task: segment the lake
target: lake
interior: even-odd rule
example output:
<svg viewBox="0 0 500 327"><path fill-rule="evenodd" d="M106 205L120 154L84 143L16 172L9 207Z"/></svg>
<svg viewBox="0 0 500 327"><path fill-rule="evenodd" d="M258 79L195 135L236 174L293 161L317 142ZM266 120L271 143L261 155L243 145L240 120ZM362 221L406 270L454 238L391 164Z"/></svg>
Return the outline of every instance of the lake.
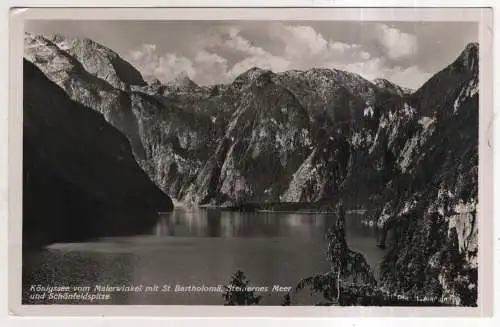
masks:
<svg viewBox="0 0 500 327"><path fill-rule="evenodd" d="M198 209L176 208L172 213L162 214L159 223L146 235L103 238L96 241L54 244L39 252L26 254L23 259L23 303L88 303L88 297L82 301L69 297L54 297L43 289L37 290L30 287L34 285L71 287L79 286L78 294L103 293L94 289L97 284L101 287L113 286L124 288L108 294L109 298L92 300L92 304L144 304L153 305L175 304L220 305L224 302L217 285L226 285L237 270L242 270L249 281L249 286L261 287L262 305L280 305L289 287L294 287L300 279L327 270L325 233L335 220L335 214L320 213L235 212L212 209ZM349 212L346 216L346 229L347 241L351 249L363 253L369 264L376 269L385 252L376 247L376 230L363 224L364 214ZM124 287L136 287L135 291Z"/></svg>

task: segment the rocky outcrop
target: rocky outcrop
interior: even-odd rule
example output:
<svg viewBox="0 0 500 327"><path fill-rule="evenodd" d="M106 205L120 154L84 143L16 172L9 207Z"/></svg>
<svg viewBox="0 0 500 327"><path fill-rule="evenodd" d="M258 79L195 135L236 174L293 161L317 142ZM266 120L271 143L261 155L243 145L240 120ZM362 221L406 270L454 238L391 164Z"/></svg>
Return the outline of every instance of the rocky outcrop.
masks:
<svg viewBox="0 0 500 327"><path fill-rule="evenodd" d="M306 112L291 92L276 84L270 79L270 75L264 74L253 81L251 85L242 94L239 104L230 121L225 134L216 151L201 172L200 177L192 187L188 195L203 202L214 200L218 204L225 203L248 202L277 201L288 185L290 177L303 161L311 150L311 145L309 118ZM210 195L211 199L207 198L200 199L199 194Z"/></svg>
<svg viewBox="0 0 500 327"><path fill-rule="evenodd" d="M102 115L85 107L70 99L64 91L51 81L31 63L25 60L23 68L24 79L23 104L23 245L28 247L42 245L58 241L71 241L95 237L139 232L155 223L157 211L170 211L173 207L171 199L157 188L135 162L127 138L106 122Z"/></svg>
<svg viewBox="0 0 500 327"><path fill-rule="evenodd" d="M416 109L424 115L430 116L434 114L449 113L449 102L455 100L458 96L464 85L477 78L479 61L479 47L477 43L469 43L466 48L454 62L436 74L412 95L413 102Z"/></svg>
<svg viewBox="0 0 500 327"><path fill-rule="evenodd" d="M144 148L138 136L138 128L136 120L132 112L129 94L120 89L116 88L106 80L99 77L104 74L109 80L116 81L110 76L118 76L117 72L113 73L109 65L104 68L88 63L83 64L68 52L73 49L59 39L55 38L63 48L59 48L55 43L44 37L39 35L34 36L26 33L24 39L25 49L24 54L26 59L31 62L37 67L53 82L63 89L71 99L90 109L100 112L109 123L126 135L130 142L135 156L140 159L144 159ZM104 61L105 56L101 57L98 52L86 51L81 50L76 53L84 53L86 58L91 56L92 52L100 59L93 59L93 62ZM94 74L86 70L89 66ZM80 42L74 41L75 44L80 45Z"/></svg>
<svg viewBox="0 0 500 327"><path fill-rule="evenodd" d="M192 110L210 113L217 122L225 122L221 130L225 130L224 137L218 141L219 146L216 152L200 173L196 181L190 188L186 198L189 202L236 203L243 201L328 201L341 190L346 190L346 178L350 175L359 177L357 158L362 151L351 151L352 147L364 148L366 153L374 139L381 113L387 110L387 103L394 102L398 104L402 101L400 96L383 89L357 75L336 70L314 69L307 71L289 71L277 74L267 70L252 68L236 78L229 86L217 87L217 93L197 102L190 102ZM299 154L296 160L271 163L267 158L263 167L253 161L250 156L234 158L235 150L250 153L246 138L261 144L257 147L277 147L274 151L264 153L269 156L283 158L292 154ZM294 122L283 124L281 116L288 116L288 106L301 109L302 123ZM234 165L252 165L252 170L262 172L260 181L256 176L250 177L250 183L265 186L261 189L249 186L249 177ZM241 120L252 122L253 136L247 135L249 127L241 124ZM292 134L299 146L287 142L282 142ZM249 112L266 113L271 118L258 114L249 116ZM279 134L286 130L291 133L287 136ZM272 124L266 125L269 118ZM264 136L259 139L256 133ZM296 131L302 126L301 133ZM357 192L360 188L351 188Z"/></svg>
<svg viewBox="0 0 500 327"><path fill-rule="evenodd" d="M350 138L350 149L357 157L351 156L348 166L349 171L344 182L346 187L366 187L373 191L369 202L376 208L370 208L371 214L378 218L378 226L390 235L379 244L388 247L388 252L381 265L381 277L376 286L358 287L344 290L344 294L356 294L344 304L369 305L395 304L400 305L449 305L477 306L478 260L478 224L477 220L478 200L478 130L479 126L478 63L478 44L470 44L455 61L432 78L413 94L386 102L385 108L374 108L374 116L378 113L376 128L365 128ZM335 276L324 274L305 281L327 295ZM306 180L318 180L310 177L317 171L313 161L315 151L299 169ZM317 188L317 184L310 185Z"/></svg>
<svg viewBox="0 0 500 327"><path fill-rule="evenodd" d="M53 81L64 89L72 99L103 114L106 120L126 135L132 146L136 159L156 184L178 200L197 203L204 202L233 204L242 201L315 199L327 200L330 194L344 185L345 174L350 170L353 176L357 176L350 164L352 152L335 149L336 145L350 143L367 147L374 136L380 114L385 109L384 102L397 96L354 74L337 70L317 69L306 71L292 71L276 74L255 67L243 73L229 85L198 86L184 73L165 85L153 80L146 84L128 69L117 69L113 62L119 59L114 52L92 41L60 37L44 37L25 34L25 55ZM313 152L317 173L312 174L302 164ZM260 159L268 156L275 157L275 162ZM251 175L258 169L263 169L263 174ZM125 88L126 80L133 84ZM294 119L299 111L302 118ZM311 191L311 184L319 185ZM250 131L259 128L259 133Z"/></svg>
<svg viewBox="0 0 500 327"><path fill-rule="evenodd" d="M396 161L394 176L385 193L392 196L392 200L387 202L379 219L380 226L390 225L392 232L390 250L384 261L382 283L389 290L402 293L409 297L433 298L450 305L477 305L477 248L478 160L478 134L479 122L477 44L470 44L454 63L436 75L419 89L412 101L419 109L428 104L440 104L432 109L419 111L416 119L419 126L410 133L400 147L401 151ZM437 81L451 81L443 94L431 91Z"/></svg>
<svg viewBox="0 0 500 327"><path fill-rule="evenodd" d="M146 84L140 75L112 51L90 40L67 38L59 36L52 37L36 36L25 34L25 57L39 68L48 78L59 86L75 101L102 114L106 120L124 134L130 142L136 160L160 188L174 197L178 198L183 186L193 180L203 164L208 158L207 152L213 151L218 136L214 135L217 124L222 125L221 121L214 123L211 117L203 113L194 115L178 105L181 101L161 96L154 90L161 88L162 84L154 83Z"/></svg>
<svg viewBox="0 0 500 327"><path fill-rule="evenodd" d="M384 292L401 291L406 296L438 297L440 303L473 304L477 281L477 226L475 209L477 205L478 81L478 44L471 43L457 59L414 92L383 79L369 81L356 74L333 69L295 70L277 73L255 67L241 74L231 83L223 85L199 86L184 73L165 85L154 79L147 84L126 64L117 65L118 56L91 41L26 35L25 40L25 56L74 100L100 113L129 139L135 158L154 183L177 200L195 204L230 205L263 202L314 202L321 206L331 206L339 197L369 204L370 213L384 230L391 230L387 243L389 249L382 280Z"/></svg>
<svg viewBox="0 0 500 327"><path fill-rule="evenodd" d="M152 96L139 92L132 92L131 97L132 108L138 124L139 135L145 150L145 160L140 161L141 165L155 183L167 193L179 198L186 188L195 178L216 147L217 133L216 128L209 117L201 114L195 115L185 111L171 103L166 99Z"/></svg>
<svg viewBox="0 0 500 327"><path fill-rule="evenodd" d="M107 82L115 88L126 91L132 86L145 86L146 84L140 72L129 63L120 57L117 53L106 47L92 40L85 38L77 38L60 35L50 35L45 38L64 51L81 63L86 71L95 76Z"/></svg>

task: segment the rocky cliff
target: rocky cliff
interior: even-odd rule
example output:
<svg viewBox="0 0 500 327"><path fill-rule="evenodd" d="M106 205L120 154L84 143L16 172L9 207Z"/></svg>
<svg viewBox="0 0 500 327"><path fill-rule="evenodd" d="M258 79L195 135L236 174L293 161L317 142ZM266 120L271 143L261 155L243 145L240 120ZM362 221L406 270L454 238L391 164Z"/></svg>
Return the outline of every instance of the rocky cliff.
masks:
<svg viewBox="0 0 500 327"><path fill-rule="evenodd" d="M477 66L477 45L471 44L456 62L435 76L420 89L413 93L381 78L371 82L355 74L329 69L294 70L276 74L259 68L248 69L228 85L198 86L184 72L165 85L154 79L147 85L137 72L125 64L113 64L124 61L116 53L92 41L56 36L45 37L26 34L26 57L36 65L52 80L62 87L74 100L102 113L106 119L128 137L138 161L154 182L177 200L195 203L233 204L242 201L327 201L340 191L355 198L370 199L370 194L379 193L392 178L394 169L405 170L410 163L416 140L427 135L435 126L434 121L449 98L454 100L462 82L470 80L470 70ZM258 153L263 156L278 157L280 162L266 162L261 168ZM291 113L302 111L302 119L288 121L288 106ZM250 176L258 167L263 172L257 176Z"/></svg>
<svg viewBox="0 0 500 327"><path fill-rule="evenodd" d="M37 246L57 241L72 241L92 237L112 235L140 231L151 226L158 211L170 211L173 207L171 199L157 188L140 168L134 159L128 140L118 131L107 123L101 115L71 100L63 90L45 77L43 73L32 64L25 60L23 67L24 84L23 95L23 246Z"/></svg>
<svg viewBox="0 0 500 327"><path fill-rule="evenodd" d="M130 98L126 92L112 85L109 81L120 84L124 83L112 77L120 76L113 65L95 65L88 63L84 64L77 59L80 55L72 56L69 51L74 49L67 44L73 44L70 40L63 42L63 37L53 37L57 44L42 36L25 34L25 49L24 54L25 58L36 66L53 82L63 89L71 99L102 114L108 122L117 128L128 137L136 158L144 159L144 148L138 136L138 128L136 120L131 108ZM104 62L98 51L77 51L77 55L83 52L86 59L92 53L101 59L92 59L95 64ZM76 43L94 44L90 41ZM107 76L107 80L100 77ZM88 72L87 68L94 72Z"/></svg>
<svg viewBox="0 0 500 327"><path fill-rule="evenodd" d="M454 305L475 305L477 296L477 270L478 224L477 220L478 192L478 133L479 127L478 60L478 44L470 44L454 62L432 78L415 93L411 100L419 110L413 120L420 125L407 135L406 140L399 146L401 150L396 162L398 169L384 193L390 200L386 202L379 219L379 225L390 227L392 240L389 252L384 262L382 284L389 290L401 292L410 297L414 296L438 299L443 303ZM433 104L432 108L425 107Z"/></svg>
<svg viewBox="0 0 500 327"><path fill-rule="evenodd" d="M277 74L254 67L243 73L228 85L199 86L182 73L167 84L162 84L154 80L148 84L114 52L90 40L51 36L47 37L25 34L25 56L45 73L47 77L64 89L72 99L103 114L106 120L126 135L130 142L137 161L155 183L175 199L192 203L234 204L243 201L327 201L331 194L343 189L348 176L359 176L354 172L352 156L361 151L351 152L353 146L366 148L375 135L380 114L386 110L386 102L399 101L402 95L390 88L366 80L358 75L337 70L315 69L304 71L290 71Z"/></svg>
<svg viewBox="0 0 500 327"><path fill-rule="evenodd" d="M388 231L387 246L391 249L386 259L381 283L388 292L401 291L407 296L438 297L442 303L473 304L477 285L477 226L475 209L477 205L478 125L478 43L469 44L458 58L414 92L383 79L369 81L356 74L333 69L294 70L278 73L254 67L243 73L231 83L223 85L199 86L183 73L164 85L156 80L146 83L126 64L117 65L117 54L91 41L25 35L26 56L75 101L103 114L104 118L128 137L137 161L155 184L177 200L195 204L229 205L266 202L311 202L330 207L339 197L365 204L382 229Z"/></svg>
<svg viewBox="0 0 500 327"><path fill-rule="evenodd" d="M90 39L69 37L58 35L50 35L45 38L82 64L85 70L91 74L107 82L115 88L125 91L129 90L133 86L145 86L146 84L140 72L135 69L132 65L120 57L117 53Z"/></svg>
<svg viewBox="0 0 500 327"><path fill-rule="evenodd" d="M207 89L200 89L200 95L193 95L189 92L185 93L185 88L196 84L187 82L188 76L181 76L172 85L179 85L174 91L183 90L184 97L180 100L178 95L167 97L166 87L153 83L147 84L136 70L122 59L114 52L90 40L70 38L58 35L50 36L32 35L25 33L25 58L34 64L52 81L62 88L71 99L102 114L107 121L127 136L137 161L155 183L163 190L175 198L179 198L183 187L195 179L203 164L215 149L217 139L221 132L222 120L215 122L213 114L186 110L186 103L199 102L206 98ZM213 108L217 111L220 105L207 103L200 106Z"/></svg>

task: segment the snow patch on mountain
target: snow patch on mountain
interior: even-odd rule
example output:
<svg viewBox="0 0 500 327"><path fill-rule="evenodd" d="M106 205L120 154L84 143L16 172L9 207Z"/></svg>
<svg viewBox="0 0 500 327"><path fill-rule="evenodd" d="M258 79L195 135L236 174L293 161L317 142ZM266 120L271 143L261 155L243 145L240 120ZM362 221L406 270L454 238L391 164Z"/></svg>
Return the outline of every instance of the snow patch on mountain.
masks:
<svg viewBox="0 0 500 327"><path fill-rule="evenodd" d="M368 117L373 118L374 114L374 111L372 106L369 106L364 109L363 114L364 117Z"/></svg>

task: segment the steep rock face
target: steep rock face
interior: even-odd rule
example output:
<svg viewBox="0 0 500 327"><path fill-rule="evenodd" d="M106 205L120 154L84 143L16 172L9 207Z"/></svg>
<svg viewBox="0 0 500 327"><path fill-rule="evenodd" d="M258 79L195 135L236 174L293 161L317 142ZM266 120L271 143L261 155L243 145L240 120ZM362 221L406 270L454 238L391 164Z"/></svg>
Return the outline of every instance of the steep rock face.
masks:
<svg viewBox="0 0 500 327"><path fill-rule="evenodd" d="M355 74L330 69L313 69L306 71L289 71L277 74L258 68L252 68L236 78L229 90L225 88L225 94L239 94L240 98L234 102L241 104L244 97L256 82L267 80L266 88L270 85L279 87L293 95L296 100L304 109L309 120L308 138L310 142L307 161L303 162L292 175L287 187L279 197L280 201L299 201L304 200L327 201L341 189L346 189L346 178L349 172L354 176L359 176L359 157L369 149L375 136L381 114L387 110L387 102L402 102L400 95L385 90ZM363 151L349 151L355 147ZM350 188L357 192L357 187Z"/></svg>
<svg viewBox="0 0 500 327"><path fill-rule="evenodd" d="M186 112L164 99L151 96L138 92L133 92L131 96L133 109L139 128L139 136L145 149L146 160L140 161L141 166L158 186L176 198L180 198L186 186L193 181L205 162L213 152L216 146L216 128L208 116Z"/></svg>
<svg viewBox="0 0 500 327"><path fill-rule="evenodd" d="M386 191L386 196L392 193L392 199L386 203L378 221L381 226L391 226L393 242L384 263L382 283L388 289L410 296L437 298L443 303L455 305L475 305L477 298L477 224L476 211L478 200L478 134L479 122L477 44L470 44L455 62L432 78L416 92L422 98L413 98L418 108L431 103L440 104L432 110L422 110L418 116L420 127L411 133L402 147L397 163L398 170ZM445 96L430 89L437 81L453 81L444 92ZM453 76L454 71L458 76Z"/></svg>
<svg viewBox="0 0 500 327"><path fill-rule="evenodd" d="M141 74L131 65L126 61L120 57L117 53L102 45L89 39L83 38L74 38L61 35L51 35L46 38L56 45L60 49L66 52L80 62L86 71L95 76L107 82L114 87L121 90L126 91L133 85L142 86L147 85Z"/></svg>
<svg viewBox="0 0 500 327"><path fill-rule="evenodd" d="M39 36L25 35L26 57L34 63L52 80L62 87L72 99L102 113L106 119L126 135L132 145L136 159L154 182L178 200L188 199L203 199L207 194L218 195L207 200L221 202L221 196L231 203L243 199L235 194L267 193L259 198L295 200L304 196L298 194L311 193L309 183L320 185L316 194L311 194L305 198L327 199L330 193L339 188L346 171L356 170L348 164L351 153L345 150L340 157L333 143L347 138L350 143L367 143L366 139L373 139L378 119L384 107L381 102L395 96L355 74L335 70L317 69L303 72L293 71L277 74L255 67L242 74L229 85L198 86L184 73L165 85L156 80L144 85L142 78L128 79L133 85L122 87L125 80L117 69L111 69L110 58L115 58L114 53L91 41L56 36L49 39ZM261 125L261 136L252 136L250 147L256 147L258 152L268 143L282 148L281 153L291 153L296 150L283 130L277 132L264 115L249 116L249 112L266 109L269 113L287 109L275 107L280 104L279 93L286 94L285 106L290 102L304 110L303 116L308 125L297 139L305 143L296 160L287 161L287 155L280 154L280 164L264 165L262 169L276 169L276 185L262 190L251 190L247 184L236 182L234 177L224 178L210 187L199 181L208 179L199 175L207 172L201 168L213 166L213 158L225 157L218 160L220 173L232 176L228 171L242 171L234 166L233 153L246 144L251 127L235 121L249 118L255 126ZM294 173L315 148L315 159L318 174L310 174L306 168ZM239 164L248 172L256 167L252 156L245 156ZM292 131L303 127L292 122L281 126ZM234 145L225 150L226 138L238 140ZM224 196L214 189L223 189ZM274 123L280 118L273 114ZM265 148L264 153L274 153Z"/></svg>
<svg viewBox="0 0 500 327"><path fill-rule="evenodd" d="M217 203L229 202L230 203L252 201L279 200L279 196L286 188L292 174L300 165L312 149L310 132L309 117L292 93L272 82L270 75L264 74L255 79L242 95L239 105L232 117L224 137L212 158L201 172L202 176L192 188L191 192L209 195L213 197Z"/></svg>
<svg viewBox="0 0 500 327"><path fill-rule="evenodd" d="M137 76L136 71L127 65L112 51L90 40L66 38L58 36L52 38L53 42L47 38L25 34L25 57L35 64L51 80L60 86L71 98L87 107L102 113L105 119L126 135L130 142L136 159L154 182L171 195L177 198L183 185L193 179L207 157L206 150L215 147L212 143L213 122L202 113L198 115L190 115L176 106L176 102L158 95L151 90L162 86L157 83L146 85L141 76Z"/></svg>
<svg viewBox="0 0 500 327"><path fill-rule="evenodd" d="M276 74L270 71L257 68L251 68L236 78L232 84L198 88L193 92L175 91L166 93L158 83L148 88L145 92L164 99L187 112L209 116L215 127L211 135L217 148L210 159L198 173L196 180L178 195L189 203L235 203L243 201L300 201L304 200L327 201L341 189L348 189L346 178L359 176L360 162L359 157L365 156L364 165L369 165L368 152L375 138L380 116L391 108L396 116L402 101L401 96L351 73L325 69L315 69L308 71L292 71ZM240 169L235 167L234 151L238 152L247 145L238 140L246 140L249 127L237 122L249 119L254 130L260 128L262 135L280 134L280 125L275 123L263 128L267 124L265 116L247 114L255 111L276 112L281 103L277 96L281 92L289 98L284 105L290 102L303 108L304 120L308 120L308 126L298 138L304 141L302 161L309 157L309 161L290 164L284 163L272 173L276 183L261 190L252 189ZM292 152L296 150L292 145L281 142L277 147L276 139L252 137L255 143L274 145L282 152ZM242 165L258 168L250 155L238 159ZM262 169L278 166L267 163ZM351 187L351 191L357 194L360 188ZM372 170L365 170L366 176L371 176ZM285 174L275 173L283 169L287 170ZM279 117L273 117L271 121L277 122ZM252 195L257 192L263 192L260 196ZM355 146L360 151L351 151ZM290 123L292 130L297 127ZM270 176L270 172L261 175Z"/></svg>
<svg viewBox="0 0 500 327"><path fill-rule="evenodd" d="M289 71L277 74L258 68L249 69L228 85L198 86L184 74L170 83L151 82L147 85L131 85L131 91L126 93L126 100L115 111L131 112L134 133L125 133L142 155L136 157L141 166L155 183L177 199L195 203L237 203L243 201L329 201L337 195L346 194L354 198L384 204L376 214L386 218L398 213L395 207L398 203L414 203L401 198L400 193L408 196L413 193L405 186L419 170L425 156L422 151L426 146L434 147L434 134L445 118L456 115L469 97L477 92L474 76L477 66L477 45L471 44L455 62L434 77L420 89L413 93L386 80L368 81L355 74L330 69L313 69L306 71ZM56 67L60 61L75 59L74 67L78 67L78 60L59 48L63 55L51 56L44 55L51 42L43 48L35 49L34 60L55 82L78 68ZM74 83L83 83L86 69L70 76L79 76ZM103 112L108 121L110 116L105 106L94 105L94 109ZM71 83L59 83L71 95ZM115 124L124 132L130 129ZM85 98L73 96L83 103ZM104 81L99 78L95 86ZM98 75L87 72L92 78Z"/></svg>
<svg viewBox="0 0 500 327"><path fill-rule="evenodd" d="M157 81L145 85L138 82L127 88L102 74L107 68L92 70L93 63L109 67L107 62L90 58L92 51L70 50L67 43L29 36L25 39L27 57L75 100L99 112L130 139L137 160L153 181L176 199L198 204L212 203L218 205L268 201L317 202L328 204L338 197L349 197L363 203L369 203L372 215L379 218L379 226L392 229L390 251L385 262L382 284L387 290L398 290L409 296L439 297L441 302L467 304L475 302L477 274L477 227L475 209L477 205L478 44L470 44L458 58L413 93L382 78L371 82L355 74L329 69L315 69L277 73L257 68L248 69L228 85L198 86L184 75L165 85Z"/></svg>
<svg viewBox="0 0 500 327"><path fill-rule="evenodd" d="M173 207L171 199L157 188L135 162L127 139L119 132L105 121L101 115L80 105L69 98L63 90L49 80L32 64L25 60L23 68L24 72L23 157L23 237L25 246L37 246L58 241L72 241L92 237L136 232L149 227L155 222L155 212L160 211L170 211Z"/></svg>
<svg viewBox="0 0 500 327"><path fill-rule="evenodd" d="M392 168L390 153L385 148L384 138L379 131L380 125L389 115L396 117L400 115L406 94L392 90L400 88L392 83L390 85L373 83L355 74L338 70L322 69L312 69L307 71L288 71L275 75L274 80L292 92L309 114L311 121L313 140L317 150L315 164L303 166L294 176L293 188L295 196L285 195L286 199L297 200L301 194L311 192L310 185L317 185L311 189L319 193L310 196L318 201L327 203L338 196L357 198L362 200L368 198L370 193L377 193L384 180L385 176L389 176ZM384 150L373 153L372 148L382 147Z"/></svg>
<svg viewBox="0 0 500 327"><path fill-rule="evenodd" d="M26 33L24 38L25 50L25 58L36 66L52 81L62 88L69 96L73 100L87 107L102 113L106 120L128 137L132 146L135 156L144 160L144 150L141 141L138 136L138 129L136 121L131 109L130 98L127 93L116 88L106 81L90 73L84 67L96 67L92 64L84 65L64 50L60 49L57 45L46 38L38 35L34 36ZM64 42L63 45L67 48Z"/></svg>
<svg viewBox="0 0 500 327"><path fill-rule="evenodd" d="M477 43L469 43L466 48L454 62L430 78L422 87L412 94L413 104L418 111L425 115L432 115L433 112L441 113L445 113L449 111L448 105L449 101L457 99L458 94L461 90L464 83L467 83L477 77L479 60L479 47ZM436 96L438 94L441 96Z"/></svg>
<svg viewBox="0 0 500 327"><path fill-rule="evenodd" d="M333 146L333 140L331 145L323 147L315 147L307 159L301 165L293 175L288 187L280 198L281 202L319 202L326 199L330 199L339 189L339 185L343 179L347 163L342 161L343 158L347 158L349 154L343 151L347 151L348 144L344 140L344 144L337 143ZM329 147L334 148L334 151L328 151Z"/></svg>
<svg viewBox="0 0 500 327"><path fill-rule="evenodd" d="M326 119L337 124L342 123L348 123L361 118L362 111L365 107L365 103L374 96L375 86L371 83L358 75L336 70L324 69L312 69L305 71L288 71L276 75L275 79L282 85L291 91L308 111L315 120L320 121Z"/></svg>

